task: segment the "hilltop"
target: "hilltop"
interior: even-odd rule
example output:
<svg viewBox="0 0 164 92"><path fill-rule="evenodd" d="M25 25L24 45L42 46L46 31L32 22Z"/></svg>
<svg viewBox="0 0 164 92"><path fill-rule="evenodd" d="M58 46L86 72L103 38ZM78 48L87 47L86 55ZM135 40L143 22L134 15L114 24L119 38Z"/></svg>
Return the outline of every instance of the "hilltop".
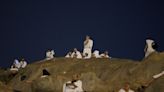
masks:
<svg viewBox="0 0 164 92"><path fill-rule="evenodd" d="M12 79L7 81L7 85L4 85L12 88L12 90L17 90L17 92L62 92L62 84L70 80L71 80L73 74L81 74L81 79L83 82L83 88L88 92L116 92L122 87L125 82L129 82L133 90L137 90L142 85L152 79L152 76L159 73L164 70L164 53L156 53L158 52L151 54L148 58L141 60L143 61L137 61L126 59L119 59L115 58L111 59L94 59L96 58L86 60L74 59L59 58L55 58L51 60L46 61L46 60L37 61L34 63L30 64L24 69L20 70L18 74L13 78ZM164 78L162 75L162 77L156 80L147 88L145 92L164 92ZM41 78L42 72L43 69L47 69L50 73L52 75L45 78ZM26 76L25 80L20 81L22 76Z"/></svg>

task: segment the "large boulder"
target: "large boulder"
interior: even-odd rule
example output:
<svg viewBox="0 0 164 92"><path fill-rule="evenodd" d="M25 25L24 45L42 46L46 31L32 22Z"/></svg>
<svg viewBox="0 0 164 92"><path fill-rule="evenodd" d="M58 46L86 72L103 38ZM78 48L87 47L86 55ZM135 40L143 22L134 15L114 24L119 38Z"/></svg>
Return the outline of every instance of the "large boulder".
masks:
<svg viewBox="0 0 164 92"><path fill-rule="evenodd" d="M153 75L157 74L164 70L164 53L154 53L147 58L146 58L141 61L136 61L125 59L114 59L116 58L110 59L90 59L86 60L78 59L56 58L51 60L45 61L47 60L38 61L35 63L28 65L25 69L21 70L20 71L9 83L8 85L13 87L13 89L18 90L22 92L62 92L63 86L64 83L71 80L72 79L72 75L76 74L80 74L81 75L81 79L83 83L83 88L85 91L92 92L116 92L122 87L123 87L125 82L129 82L133 90L137 90L140 87L145 83L151 80ZM160 79L153 81L151 85L150 86L146 88L146 92L164 92L164 80L162 76ZM47 69L51 75L47 77L43 78L41 78L43 69ZM159 91L154 91L154 90L158 90ZM22 81L22 77L24 77L23 79Z"/></svg>

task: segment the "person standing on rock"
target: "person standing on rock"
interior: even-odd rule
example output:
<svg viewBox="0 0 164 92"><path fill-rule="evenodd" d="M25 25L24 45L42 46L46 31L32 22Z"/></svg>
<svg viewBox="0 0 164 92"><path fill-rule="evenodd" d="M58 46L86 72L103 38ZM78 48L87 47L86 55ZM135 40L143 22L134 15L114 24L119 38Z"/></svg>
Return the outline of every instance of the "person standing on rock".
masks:
<svg viewBox="0 0 164 92"><path fill-rule="evenodd" d="M134 92L131 88L130 90L130 86L129 83L126 83L124 87L124 88L121 89L117 92Z"/></svg>
<svg viewBox="0 0 164 92"><path fill-rule="evenodd" d="M93 40L89 37L91 36L86 36L86 38L84 42L84 46L83 53L84 59L88 59L91 58L92 54Z"/></svg>
<svg viewBox="0 0 164 92"><path fill-rule="evenodd" d="M146 41L146 45L144 50L145 54L145 58L149 56L151 54L157 50L154 50L158 47L157 46L155 42L153 42L155 41L150 38L147 38Z"/></svg>
<svg viewBox="0 0 164 92"><path fill-rule="evenodd" d="M79 78L79 75L74 75L72 81L70 81L66 82L63 86L63 92L84 92L82 88L82 82Z"/></svg>

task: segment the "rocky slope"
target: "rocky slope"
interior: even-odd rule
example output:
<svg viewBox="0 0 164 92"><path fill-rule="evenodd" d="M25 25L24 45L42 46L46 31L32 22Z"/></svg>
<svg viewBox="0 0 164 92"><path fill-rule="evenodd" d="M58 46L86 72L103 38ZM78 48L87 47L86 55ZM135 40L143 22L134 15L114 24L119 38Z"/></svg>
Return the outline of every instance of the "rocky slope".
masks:
<svg viewBox="0 0 164 92"><path fill-rule="evenodd" d="M75 59L57 58L48 61L44 60L35 62L37 63L30 64L24 69L20 70L19 72L7 85L12 87L15 91L16 92L62 92L62 84L72 79L72 75L76 74L80 74L81 75L81 79L83 83L83 89L87 91L88 92L116 92L123 86L125 82L129 82L133 90L136 90L144 84L151 80L153 75L157 74L164 70L164 53L153 53L153 54L148 57L149 58L144 59L141 61L136 61L125 59L95 59L83 60ZM162 77L152 82L152 84L146 88L145 92L164 92L164 76L162 76ZM47 69L50 73L51 75L47 77L43 78L41 78L42 72L43 69ZM24 76L24 80L20 80L23 78Z"/></svg>

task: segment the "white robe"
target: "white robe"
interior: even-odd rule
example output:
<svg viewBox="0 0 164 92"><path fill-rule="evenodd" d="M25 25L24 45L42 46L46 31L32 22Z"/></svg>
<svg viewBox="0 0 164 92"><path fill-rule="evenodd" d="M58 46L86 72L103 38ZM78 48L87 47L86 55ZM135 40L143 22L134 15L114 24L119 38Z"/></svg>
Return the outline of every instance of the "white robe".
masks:
<svg viewBox="0 0 164 92"><path fill-rule="evenodd" d="M65 57L66 58L71 58L71 56L69 52Z"/></svg>
<svg viewBox="0 0 164 92"><path fill-rule="evenodd" d="M21 66L18 60L16 59L15 58L14 63L15 67L19 69Z"/></svg>
<svg viewBox="0 0 164 92"><path fill-rule="evenodd" d="M154 79L156 79L164 75L164 71L162 71L162 72L153 76Z"/></svg>
<svg viewBox="0 0 164 92"><path fill-rule="evenodd" d="M93 53L94 57L97 58L101 58L100 54L99 56L99 51L97 50L96 49Z"/></svg>
<svg viewBox="0 0 164 92"><path fill-rule="evenodd" d="M109 55L101 54L100 57L103 58L110 58Z"/></svg>
<svg viewBox="0 0 164 92"><path fill-rule="evenodd" d="M93 40L90 39L87 44L85 44L84 43L83 56L85 56L85 58L91 58L92 54L93 41ZM86 56L87 53L88 56ZM85 41L83 42L85 43Z"/></svg>
<svg viewBox="0 0 164 92"><path fill-rule="evenodd" d="M18 71L18 68L14 67L13 68L13 64L10 69L12 71Z"/></svg>
<svg viewBox="0 0 164 92"><path fill-rule="evenodd" d="M53 58L54 58L54 53L55 55L54 50L50 50L52 51L47 51L46 54L46 59L49 60Z"/></svg>
<svg viewBox="0 0 164 92"><path fill-rule="evenodd" d="M149 56L151 53L155 52L155 49L153 49L152 44L155 42L152 40L148 39L147 41L146 39L147 48L145 52L145 57Z"/></svg>
<svg viewBox="0 0 164 92"><path fill-rule="evenodd" d="M66 83L63 85L63 92L83 92L82 85L82 81L80 80L77 81L73 83L78 87L76 88L75 88L72 86L66 86ZM71 81L66 82L68 83L71 83Z"/></svg>
<svg viewBox="0 0 164 92"><path fill-rule="evenodd" d="M27 66L27 62L25 61L21 61L20 64L21 64L21 68L25 68Z"/></svg>
<svg viewBox="0 0 164 92"><path fill-rule="evenodd" d="M73 58L75 57L73 56L77 56L75 58L79 59L82 59L82 56L80 52L79 51L75 51L77 52L73 52L71 55L71 58Z"/></svg>
<svg viewBox="0 0 164 92"><path fill-rule="evenodd" d="M121 89L117 92L127 92L123 89ZM132 90L130 88L128 92L135 92Z"/></svg>

